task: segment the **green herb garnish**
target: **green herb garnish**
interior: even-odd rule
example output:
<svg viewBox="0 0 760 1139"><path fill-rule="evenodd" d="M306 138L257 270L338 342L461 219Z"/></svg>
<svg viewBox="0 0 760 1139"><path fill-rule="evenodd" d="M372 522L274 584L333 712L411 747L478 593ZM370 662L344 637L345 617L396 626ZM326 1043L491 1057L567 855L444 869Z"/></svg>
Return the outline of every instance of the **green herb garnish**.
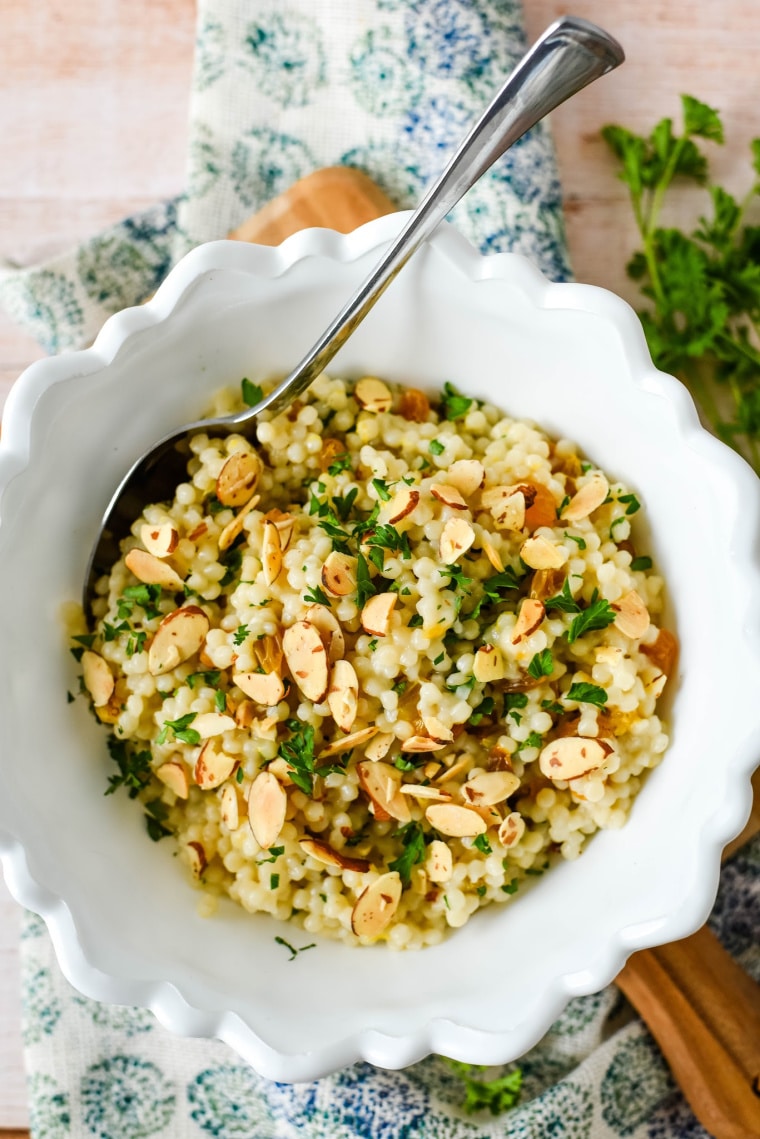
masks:
<svg viewBox="0 0 760 1139"><path fill-rule="evenodd" d="M329 607L330 605L330 600L324 591L318 586L314 586L311 590L306 593L303 597L304 602L312 604L320 604Z"/></svg>
<svg viewBox="0 0 760 1139"><path fill-rule="evenodd" d="M399 857L389 863L389 870L398 872L405 888L409 886L411 879L411 872L413 867L424 860L425 854L425 847L424 834L420 824L414 821L407 824L395 833L395 837L402 838L403 850Z"/></svg>
<svg viewBox="0 0 760 1139"><path fill-rule="evenodd" d="M644 571L652 568L652 558L648 556L638 556L632 560L630 568L635 571Z"/></svg>
<svg viewBox="0 0 760 1139"><path fill-rule="evenodd" d="M298 954L316 947L316 943L312 943L303 947L297 948L280 936L275 936L274 942L288 949L291 954L290 960L294 960Z"/></svg>
<svg viewBox="0 0 760 1139"><path fill-rule="evenodd" d="M243 378L241 382L241 391L243 400L249 407L253 407L260 403L263 398L263 390L261 386L253 383L248 378Z"/></svg>
<svg viewBox="0 0 760 1139"><path fill-rule="evenodd" d="M488 837L484 834L480 834L473 840L473 846L486 856L492 853L492 849Z"/></svg>
<svg viewBox="0 0 760 1139"><path fill-rule="evenodd" d="M554 662L550 649L544 649L533 655L527 670L529 675L536 679L551 675L554 669Z"/></svg>
<svg viewBox="0 0 760 1139"><path fill-rule="evenodd" d="M472 399L465 397L451 384L447 382L444 384L442 401L445 418L450 421L458 420L467 414L474 401Z"/></svg>
<svg viewBox="0 0 760 1139"><path fill-rule="evenodd" d="M606 692L602 687L586 682L579 682L577 683L572 683L569 689L565 694L565 699L580 702L590 703L600 707L606 704L608 697Z"/></svg>
<svg viewBox="0 0 760 1139"><path fill-rule="evenodd" d="M243 644L246 639L249 635L249 627L243 624L238 626L233 636L233 642L235 646L239 646Z"/></svg>
<svg viewBox="0 0 760 1139"><path fill-rule="evenodd" d="M573 620L567 632L568 643L572 643L587 632L602 629L614 622L616 614L607 600L598 598L595 594L588 607L580 612Z"/></svg>
<svg viewBox="0 0 760 1139"><path fill-rule="evenodd" d="M430 441L428 449L430 453L436 456L440 456L445 450L445 445L437 439L434 439Z"/></svg>
<svg viewBox="0 0 760 1139"><path fill-rule="evenodd" d="M165 743L170 731L175 740L190 745L197 745L201 739L200 734L189 726L196 717L196 713L188 713L172 721L165 721L156 741L158 745Z"/></svg>
<svg viewBox="0 0 760 1139"><path fill-rule="evenodd" d="M343 471L351 469L351 458L349 453L346 452L338 455L332 463L327 467L328 474L334 477Z"/></svg>

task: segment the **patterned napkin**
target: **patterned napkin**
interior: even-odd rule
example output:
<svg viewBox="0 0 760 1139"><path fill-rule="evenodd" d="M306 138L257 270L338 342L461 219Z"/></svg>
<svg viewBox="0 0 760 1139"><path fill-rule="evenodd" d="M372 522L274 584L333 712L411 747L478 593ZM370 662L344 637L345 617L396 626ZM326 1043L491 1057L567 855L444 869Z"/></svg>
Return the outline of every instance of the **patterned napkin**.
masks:
<svg viewBox="0 0 760 1139"><path fill-rule="evenodd" d="M525 49L522 16L516 0L283 0L200 0L186 196L128 219L48 265L8 274L0 280L0 302L51 352L89 343L108 314L148 297L179 255L199 241L221 236L298 178L321 166L341 163L361 167L401 206L413 205L471 119ZM462 1073L437 1056L396 1074L361 1063L314 1083L288 1086L261 1079L221 1043L171 1038L146 1011L101 1005L76 994L61 975L42 921L27 917L22 944L25 1046L34 1139L201 1139L205 1134L223 1139L489 1139L702 1139L707 1136L688 1110L651 1038L615 988L572 1001L543 1041L519 1062L524 1081L518 1104L507 1111L466 1113ZM563 237L560 194L549 133L539 127L512 149L456 210L455 222L483 252L513 249L528 255L556 280L569 274ZM752 975L760 978L760 952L752 916L758 914L760 840L739 854L725 872L712 926ZM490 1081L515 1069L510 1065L470 1076Z"/></svg>

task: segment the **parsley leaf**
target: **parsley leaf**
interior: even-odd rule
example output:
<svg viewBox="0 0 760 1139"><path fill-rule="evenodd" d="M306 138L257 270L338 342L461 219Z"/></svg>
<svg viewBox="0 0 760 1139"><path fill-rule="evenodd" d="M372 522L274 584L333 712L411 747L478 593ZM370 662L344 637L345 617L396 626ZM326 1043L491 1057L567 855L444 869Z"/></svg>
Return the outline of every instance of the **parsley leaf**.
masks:
<svg viewBox="0 0 760 1139"><path fill-rule="evenodd" d="M529 675L536 679L551 675L554 669L554 663L550 649L544 649L533 655L527 670Z"/></svg>
<svg viewBox="0 0 760 1139"><path fill-rule="evenodd" d="M305 946L297 948L280 936L275 936L274 940L276 944L278 944L288 949L291 955L289 960L294 960L298 954L316 947L316 943L312 943Z"/></svg>
<svg viewBox="0 0 760 1139"><path fill-rule="evenodd" d="M569 579L566 578L560 593L546 600L544 604L546 609L555 608L567 613L575 614L580 612L581 608L571 594L569 584Z"/></svg>
<svg viewBox="0 0 760 1139"><path fill-rule="evenodd" d="M490 842L486 834L480 834L473 840L473 846L485 855L491 854L492 850Z"/></svg>
<svg viewBox="0 0 760 1139"><path fill-rule="evenodd" d="M357 596L356 601L357 607L361 610L368 598L374 595L377 591L371 577L366 559L363 554L359 553L357 557L357 584L356 588Z"/></svg>
<svg viewBox="0 0 760 1139"><path fill-rule="evenodd" d="M652 558L648 556L638 556L632 560L630 568L635 571L644 571L652 568Z"/></svg>
<svg viewBox="0 0 760 1139"><path fill-rule="evenodd" d="M155 742L160 745L167 741L169 731L175 740L193 746L200 743L201 737L199 733L190 727L197 713L188 713L172 721L166 720Z"/></svg>
<svg viewBox="0 0 760 1139"><path fill-rule="evenodd" d="M428 449L431 454L439 456L445 451L445 445L437 439L434 439L430 441Z"/></svg>
<svg viewBox="0 0 760 1139"><path fill-rule="evenodd" d="M186 678L186 682L192 691L197 683L214 688L218 686L221 675L220 670L204 670L189 674Z"/></svg>
<svg viewBox="0 0 760 1139"><path fill-rule="evenodd" d="M412 821L396 832L395 837L400 837L403 845L403 850L399 857L388 864L391 871L398 871L404 887L408 887L411 880L411 872L413 867L424 860L425 854L425 847L424 834L420 823Z"/></svg>
<svg viewBox="0 0 760 1139"><path fill-rule="evenodd" d="M465 416L474 402L471 398L464 397L451 383L444 383L442 402L445 418L451 421L459 419Z"/></svg>
<svg viewBox="0 0 760 1139"><path fill-rule="evenodd" d="M243 401L250 407L256 406L263 398L263 391L262 387L253 383L248 378L243 378L241 382L241 390Z"/></svg>
<svg viewBox="0 0 760 1139"><path fill-rule="evenodd" d="M581 702L590 703L600 707L606 704L608 697L606 692L602 687L586 682L572 683L569 689L565 694L565 699Z"/></svg>
<svg viewBox="0 0 760 1139"><path fill-rule="evenodd" d="M249 635L249 629L247 625L243 624L238 626L233 636L233 642L235 646L241 646Z"/></svg>
<svg viewBox="0 0 760 1139"><path fill-rule="evenodd" d="M390 500L391 496L388 488L388 484L383 480L379 478L372 478L372 484L381 500L386 502Z"/></svg>
<svg viewBox="0 0 760 1139"><path fill-rule="evenodd" d="M333 462L329 464L327 470L328 474L334 477L343 471L351 469L351 459L348 451L337 455Z"/></svg>
<svg viewBox="0 0 760 1139"><path fill-rule="evenodd" d="M112 760L117 764L120 773L109 777L106 795L114 793L120 786L127 787L130 798L135 798L139 791L149 783L151 775L151 752L147 750L138 750L123 740L119 740L113 733L107 740L107 747Z"/></svg>
<svg viewBox="0 0 760 1139"><path fill-rule="evenodd" d="M591 603L574 618L567 632L568 643L572 643L587 632L602 629L614 622L616 614L607 600L594 597Z"/></svg>
<svg viewBox="0 0 760 1139"><path fill-rule="evenodd" d="M323 590L319 586L315 586L303 596L304 602L311 604L320 604L329 607L330 605L330 600Z"/></svg>

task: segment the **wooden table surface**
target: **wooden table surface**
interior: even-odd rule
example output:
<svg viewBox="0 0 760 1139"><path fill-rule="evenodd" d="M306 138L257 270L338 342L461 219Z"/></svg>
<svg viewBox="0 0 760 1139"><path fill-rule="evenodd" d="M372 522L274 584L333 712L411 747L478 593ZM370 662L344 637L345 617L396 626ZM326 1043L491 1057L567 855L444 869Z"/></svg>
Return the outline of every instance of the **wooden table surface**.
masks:
<svg viewBox="0 0 760 1139"><path fill-rule="evenodd" d="M132 211L179 192L183 183L188 95L196 13L192 0L4 0L0 3L0 124L5 152L0 171L0 260L25 265L39 262ZM577 279L609 287L631 300L635 296L623 270L635 238L625 194L598 131L605 122L619 122L641 131L666 114L678 115L680 92L693 94L723 111L728 133L727 146L715 149L714 171L729 188L739 192L749 184L748 141L760 131L756 50L760 40L759 0L553 0L524 0L529 34L534 38L550 21L568 10L602 24L620 39L628 55L625 66L554 113L553 123L566 202L568 236ZM28 1126L21 1053L18 945L20 912L0 880L0 1131ZM43 353L0 312L0 406L19 371ZM672 216L690 217L696 201L687 193Z"/></svg>

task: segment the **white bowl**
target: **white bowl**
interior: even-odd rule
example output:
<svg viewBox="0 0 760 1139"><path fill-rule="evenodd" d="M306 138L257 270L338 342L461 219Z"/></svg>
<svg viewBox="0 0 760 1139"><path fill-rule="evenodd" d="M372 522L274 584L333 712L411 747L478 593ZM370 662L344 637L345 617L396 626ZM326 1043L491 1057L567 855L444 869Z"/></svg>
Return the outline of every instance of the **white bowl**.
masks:
<svg viewBox="0 0 760 1139"><path fill-rule="evenodd" d="M286 372L319 333L404 220L396 214L348 235L307 230L274 249L221 241L196 249L174 270L151 303L111 317L91 349L36 363L18 381L7 403L0 454L0 722L2 726L0 844L8 885L18 901L46 918L63 971L74 986L97 1000L148 1007L176 1033L222 1038L265 1076L287 1081L309 1080L360 1058L384 1067L402 1067L433 1051L478 1064L515 1059L541 1037L570 997L595 991L611 981L632 950L683 937L703 923L715 898L721 846L738 832L750 808L749 775L760 754L757 551L760 484L742 460L702 430L684 387L652 367L638 319L623 301L596 287L550 283L517 255L481 256L449 228L416 256L333 363L333 374L371 373L436 389L446 380L579 443L604 469L634 487L646 505L656 566L665 574L682 656L670 712L673 741L662 765L648 779L623 830L597 834L580 860L556 868L508 906L487 908L440 946L405 955L380 947L359 950L326 940L292 962L275 936L306 945L304 933L225 903L212 920L196 916L197 899L165 845L146 842L141 812L124 797L102 798L108 767L104 736L81 702L66 704L75 673L58 615L63 601L77 599L99 519L114 486L139 452L168 429L200 415L219 386Z"/></svg>

